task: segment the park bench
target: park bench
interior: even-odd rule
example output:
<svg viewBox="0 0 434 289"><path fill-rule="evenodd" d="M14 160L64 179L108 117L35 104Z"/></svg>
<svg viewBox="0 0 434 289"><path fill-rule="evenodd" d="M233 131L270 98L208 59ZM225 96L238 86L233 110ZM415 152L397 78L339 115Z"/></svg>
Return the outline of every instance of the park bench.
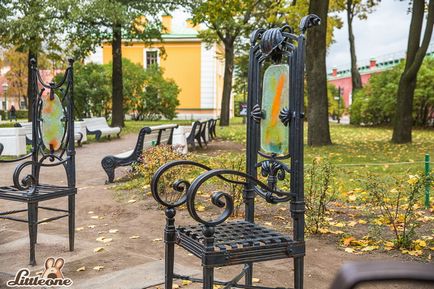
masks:
<svg viewBox="0 0 434 289"><path fill-rule="evenodd" d="M216 127L218 119L210 119L208 122L208 129L209 139L213 140L214 139L217 137L216 134Z"/></svg>
<svg viewBox="0 0 434 289"><path fill-rule="evenodd" d="M302 33L297 36L287 24L281 28L259 29L251 34L251 44L249 62L248 95L247 140L246 157L247 167L245 172L225 168L221 169L213 169L203 164L188 160L177 160L169 162L158 169L152 178L151 185L152 194L156 201L165 208L166 224L164 231L165 253L165 289L172 289L173 278L202 282L205 289L212 289L214 285L222 285L226 288L270 288L261 286L252 286L253 274L253 266L255 262L292 258L294 266L287 269L293 277L294 285L290 288L303 289L303 267L305 251L304 230L304 216L305 206L304 199L303 128L304 114L303 110L304 60L305 32L307 28L319 24L319 18L315 15L310 15L303 18L300 26ZM291 236L255 223L255 196L261 197L270 204L290 202L288 218L292 219L293 231ZM202 279L174 273L175 243L201 260L203 271ZM243 269L230 281L214 281L214 267L243 265ZM245 212L243 221L230 219L234 211L233 185L240 185L243 189L242 195ZM175 226L176 208L186 204L190 216L198 224ZM199 174L198 170L206 171L192 179L191 174ZM259 173L266 181L257 178ZM221 182L226 183L227 187L220 186ZM245 284L239 284L243 276Z"/></svg>
<svg viewBox="0 0 434 289"><path fill-rule="evenodd" d="M2 143L0 143L0 157L3 151L4 147Z"/></svg>
<svg viewBox="0 0 434 289"><path fill-rule="evenodd" d="M198 120L193 123L190 131L186 133L187 144L191 145L194 150L196 147L196 141L201 148L214 138L216 137L215 131L215 127L217 120L212 119L208 120Z"/></svg>
<svg viewBox="0 0 434 289"><path fill-rule="evenodd" d="M69 65L62 80L58 83L45 83L42 78L36 65L36 61L32 58L30 71L32 92L31 99L33 100L32 129L33 134L31 146L31 152L27 155L13 159L0 160L0 163L24 161L17 166L13 174L13 185L0 187L0 199L10 201L27 204L27 208L10 210L0 212L0 218L27 223L29 228L30 250L30 265L36 265L35 252L35 246L37 242L38 225L67 217L69 226L69 250L73 252L74 246L75 216L75 195L77 191L75 183L75 145L74 138L70 137L74 132L73 97L73 61L69 59ZM47 167L62 166L66 172L66 185L59 185L40 183L40 172ZM68 204L67 209L52 207L41 206L40 203L62 197L68 197ZM38 210L46 210L58 213L58 215L38 220ZM27 218L22 218L12 215L27 212Z"/></svg>
<svg viewBox="0 0 434 289"><path fill-rule="evenodd" d="M121 131L121 127L110 127L104 117L97 117L95 118L88 118L84 119L86 126L87 134L95 135L96 139L97 140L98 140L102 137L107 136L109 139L112 135L116 135L119 137Z"/></svg>
<svg viewBox="0 0 434 289"><path fill-rule="evenodd" d="M139 133L134 149L132 150L115 155L111 155L107 156L102 159L101 164L108 177L107 183L113 183L115 176L115 168L123 166L128 166L132 164L140 161L140 158L144 149L154 146L162 144L171 145L172 143L174 129L179 126L175 124L168 124L166 125L162 125L147 127L142 128Z"/></svg>
<svg viewBox="0 0 434 289"><path fill-rule="evenodd" d="M200 121L196 121L192 124L191 129L191 130L185 134L187 142L187 145L191 145L194 150L196 146L195 142L197 141L200 145L201 144L200 127Z"/></svg>
<svg viewBox="0 0 434 289"><path fill-rule="evenodd" d="M25 129L26 131L26 143L27 145L31 145L32 143L32 123L30 122L18 122L13 125L16 127L21 127ZM84 135L80 132L75 132L74 135L74 140L77 142L78 146L81 146Z"/></svg>

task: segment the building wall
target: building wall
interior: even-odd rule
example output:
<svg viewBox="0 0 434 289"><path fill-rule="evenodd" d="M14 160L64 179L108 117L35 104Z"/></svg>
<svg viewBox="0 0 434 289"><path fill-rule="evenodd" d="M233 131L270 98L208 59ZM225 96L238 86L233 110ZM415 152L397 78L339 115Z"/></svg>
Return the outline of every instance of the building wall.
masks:
<svg viewBox="0 0 434 289"><path fill-rule="evenodd" d="M338 77L333 79L329 79L328 82L334 85L335 85L336 88L341 87L342 95L344 101L345 107L349 107L351 105L352 101L352 81L351 76L345 76L343 77ZM365 85L369 80L372 74L370 72L369 74L365 74L361 75L362 85Z"/></svg>

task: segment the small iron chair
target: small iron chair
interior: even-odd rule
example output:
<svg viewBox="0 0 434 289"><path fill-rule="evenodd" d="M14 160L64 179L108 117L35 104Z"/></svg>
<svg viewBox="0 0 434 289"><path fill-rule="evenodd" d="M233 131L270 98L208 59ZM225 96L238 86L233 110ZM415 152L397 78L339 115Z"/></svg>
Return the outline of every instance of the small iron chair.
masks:
<svg viewBox="0 0 434 289"><path fill-rule="evenodd" d="M263 289L268 287L252 286L253 270L253 263L288 258L294 258L294 288L303 289L303 263L305 252L304 227L303 156L303 92L305 31L310 27L319 24L320 20L317 15L310 15L303 18L300 27L302 33L296 36L290 27L255 30L251 36L248 87L248 106L246 172L227 169L212 169L205 165L187 160L172 161L159 168L152 178L151 189L155 200L165 207L166 225L164 232L165 248L165 289L172 289L173 278L202 282L205 289L212 289L214 284L220 284L227 288L234 287ZM211 202L220 212L216 218L203 217L198 209L199 199L198 195L199 189L203 194L207 189L204 184L211 179L219 179L225 182L244 186L243 199L245 206L245 219L236 221L228 220L234 209L234 200L230 193L219 190L212 192L210 198ZM254 223L255 195L273 204L289 201L291 217L293 221L293 235L289 236ZM174 273L174 249L175 243L202 260L203 278L199 279ZM229 281L214 281L214 267L244 264L242 272ZM175 227L176 207L187 204L188 213L199 225ZM206 170L191 182L186 179L173 180L174 177L186 172L185 166ZM290 175L290 186L289 190L280 184ZM259 171L266 183L258 179ZM244 276L245 284L238 283ZM283 162L290 158L290 165Z"/></svg>
<svg viewBox="0 0 434 289"><path fill-rule="evenodd" d="M13 160L0 160L0 163L21 161L30 158L32 158L18 165L13 174L13 185L0 187L0 199L17 202L26 203L28 209L23 209L0 212L0 218L28 223L30 244L30 265L36 265L35 252L35 245L37 241L37 234L38 224L44 223L67 217L69 225L69 250L74 251L75 211L75 195L77 191L75 181L75 160L73 94L73 60L69 59L69 65L62 80L58 83L45 83L42 78L36 65L36 61L31 59L31 79L32 93L31 97L33 110L32 117L32 148L30 154ZM66 169L67 186L44 184L39 182L41 168L57 166L61 165ZM38 203L61 197L68 197L68 209L63 209L42 206ZM38 221L38 209L47 210L62 213L59 215ZM9 216L20 212L27 212L27 219ZM20 175L26 167L31 167L31 173L20 179Z"/></svg>

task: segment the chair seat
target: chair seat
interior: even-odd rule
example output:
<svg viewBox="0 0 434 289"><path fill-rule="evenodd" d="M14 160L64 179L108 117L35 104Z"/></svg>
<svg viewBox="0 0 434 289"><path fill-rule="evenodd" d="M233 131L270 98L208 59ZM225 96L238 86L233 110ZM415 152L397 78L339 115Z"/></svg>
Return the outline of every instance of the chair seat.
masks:
<svg viewBox="0 0 434 289"><path fill-rule="evenodd" d="M56 198L74 194L77 192L76 188L71 188L63 186L57 186L40 184L36 186L35 192L32 194L28 194L29 190L21 190L13 186L6 186L0 187L0 199L4 199L12 201L27 202L32 202L43 201Z"/></svg>
<svg viewBox="0 0 434 289"><path fill-rule="evenodd" d="M204 237L202 231L202 225L198 225L182 227L177 227L177 244L203 260L204 265L221 266L240 264L248 262L254 262L271 260L304 255L304 242L296 242L287 236L273 230L245 221L234 221L225 223L218 225L215 231L214 250L210 252L205 250L204 241Z"/></svg>

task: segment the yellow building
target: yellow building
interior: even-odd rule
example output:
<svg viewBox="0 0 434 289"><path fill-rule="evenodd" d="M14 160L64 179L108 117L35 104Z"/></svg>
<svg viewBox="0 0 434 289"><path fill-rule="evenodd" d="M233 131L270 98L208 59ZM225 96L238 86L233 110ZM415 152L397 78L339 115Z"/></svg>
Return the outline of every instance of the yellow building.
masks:
<svg viewBox="0 0 434 289"><path fill-rule="evenodd" d="M163 16L164 33L162 36L163 42L154 43L151 47L140 41L125 42L122 47L122 56L141 65L145 70L148 65L156 63L164 69L164 77L173 79L179 87L181 91L178 97L180 104L177 109L179 119L196 119L214 117L218 117L220 113L223 84L224 63L221 46L217 44L207 45L197 37L197 28L193 27L189 21L177 22L170 16ZM112 49L110 43L106 43L88 59L94 62L107 64L112 60ZM164 47L165 55L160 57L160 46Z"/></svg>

